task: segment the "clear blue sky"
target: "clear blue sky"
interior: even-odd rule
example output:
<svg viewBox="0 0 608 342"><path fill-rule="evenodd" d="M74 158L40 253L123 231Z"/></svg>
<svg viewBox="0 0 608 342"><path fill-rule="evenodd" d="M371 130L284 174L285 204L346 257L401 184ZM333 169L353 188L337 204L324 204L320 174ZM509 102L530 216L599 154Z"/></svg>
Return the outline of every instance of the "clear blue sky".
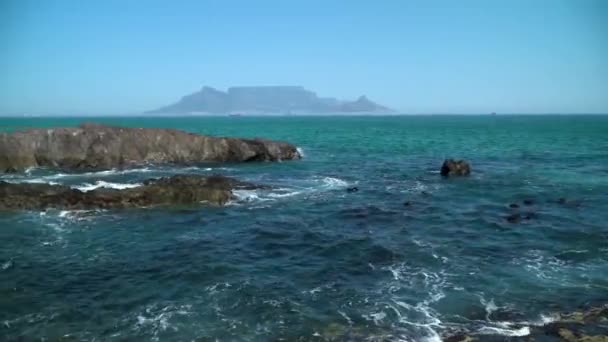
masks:
<svg viewBox="0 0 608 342"><path fill-rule="evenodd" d="M419 1L331 1L327 0L277 1L124 1L120 0L86 1L58 1L0 0L0 114L112 114L141 112L167 104L206 85L222 89L238 85L302 85L322 95L350 99L365 94L373 100L408 113L518 113L577 112L608 113L608 1L599 0Z"/></svg>

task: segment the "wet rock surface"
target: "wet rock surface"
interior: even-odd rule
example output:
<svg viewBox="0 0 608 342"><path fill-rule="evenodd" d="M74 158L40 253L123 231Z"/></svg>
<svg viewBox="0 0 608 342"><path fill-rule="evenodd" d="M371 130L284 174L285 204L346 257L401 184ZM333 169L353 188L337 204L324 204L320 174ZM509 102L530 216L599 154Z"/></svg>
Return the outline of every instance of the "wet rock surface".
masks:
<svg viewBox="0 0 608 342"><path fill-rule="evenodd" d="M457 332L443 337L443 341L457 342L472 341L554 341L581 342L608 342L608 304L602 306L590 308L586 310L557 314L555 320L546 324L532 325L529 327L530 333L523 336L509 336L486 334L477 334L473 333Z"/></svg>
<svg viewBox="0 0 608 342"><path fill-rule="evenodd" d="M30 167L46 167L71 170L98 170L128 167L145 164L171 164L188 165L206 162L239 162L292 160L302 158L295 146L284 142L278 142L261 139L243 139L202 136L172 129L160 129L113 127L94 124L85 124L79 127L68 128L33 129L10 134L6 133L0 134L0 172L18 172Z"/></svg>
<svg viewBox="0 0 608 342"><path fill-rule="evenodd" d="M105 209L132 208L156 206L195 206L203 204L222 205L235 198L231 190L238 189L254 189L259 187L249 183L241 182L232 178L220 176L212 176L182 175L144 181L141 186L121 190L100 188L85 192L67 186L59 185L20 183L11 183L0 181L0 211L31 210L59 209L72 210Z"/></svg>
<svg viewBox="0 0 608 342"><path fill-rule="evenodd" d="M445 177L450 176L468 176L471 172L471 168L469 163L463 160L446 159L443 164L440 170L441 175Z"/></svg>

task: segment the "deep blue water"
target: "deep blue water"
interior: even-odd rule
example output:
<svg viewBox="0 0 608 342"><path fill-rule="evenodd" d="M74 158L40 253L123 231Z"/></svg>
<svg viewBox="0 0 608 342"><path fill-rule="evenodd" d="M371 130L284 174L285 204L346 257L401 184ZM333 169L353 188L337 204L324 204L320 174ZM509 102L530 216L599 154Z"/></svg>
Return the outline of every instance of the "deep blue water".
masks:
<svg viewBox="0 0 608 342"><path fill-rule="evenodd" d="M174 128L205 134L288 140L301 148L306 156L299 162L211 165L187 168L157 167L69 175L49 170L30 170L24 174L0 176L0 180L61 183L81 187L136 185L144 179L178 173L223 174L274 187L270 190L238 192L239 199L225 208L125 210L121 211L0 213L0 339L143 340L209 341L436 340L452 331L464 329L476 334L525 335L529 326L549 320L554 313L608 302L608 116L406 116L402 117L147 118L74 118L0 119L0 130L11 131L28 127L74 126L86 120L131 126ZM444 179L437 173L444 157L466 158L474 169L469 178ZM517 211L530 218L511 224L504 218ZM355 185L360 191L351 193L345 190ZM519 209L508 208L512 202L520 205Z"/></svg>

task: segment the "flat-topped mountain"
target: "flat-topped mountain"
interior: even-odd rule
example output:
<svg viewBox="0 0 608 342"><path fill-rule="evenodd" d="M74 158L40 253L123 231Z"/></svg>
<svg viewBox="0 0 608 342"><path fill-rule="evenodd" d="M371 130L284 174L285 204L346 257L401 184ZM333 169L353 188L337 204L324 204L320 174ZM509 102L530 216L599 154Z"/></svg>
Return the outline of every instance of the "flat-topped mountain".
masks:
<svg viewBox="0 0 608 342"><path fill-rule="evenodd" d="M176 103L148 112L153 113L182 114L187 113L208 113L215 114L238 113L265 113L288 114L302 113L306 114L329 113L385 112L390 112L389 108L378 104L363 96L354 101L344 101L333 98L318 97L317 94L300 86L252 86L250 87L231 87L225 92L209 87L204 87L199 91L183 97Z"/></svg>

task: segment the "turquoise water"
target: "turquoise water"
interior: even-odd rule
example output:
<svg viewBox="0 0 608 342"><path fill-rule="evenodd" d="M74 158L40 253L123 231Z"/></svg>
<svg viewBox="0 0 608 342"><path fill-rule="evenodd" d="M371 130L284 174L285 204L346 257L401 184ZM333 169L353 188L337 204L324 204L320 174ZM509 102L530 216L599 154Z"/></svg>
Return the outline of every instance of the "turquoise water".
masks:
<svg viewBox="0 0 608 342"><path fill-rule="evenodd" d="M58 183L81 187L110 186L119 187L149 178L178 173L223 174L274 187L270 190L238 193L239 199L225 208L204 208L188 210L156 209L86 212L0 213L0 334L4 339L147 340L215 341L436 340L453 331L465 330L478 334L525 335L527 327L548 320L555 313L608 302L608 116L399 116L395 117L150 118L0 118L0 131L12 131L29 127L74 126L87 121L129 126L170 128L221 136L258 137L286 140L300 146L305 156L301 161L277 163L206 165L195 167L153 167L72 175L48 170L30 170L25 174L0 176L2 180ZM474 173L468 178L442 179L437 171L446 156L470 160ZM505 217L516 212L529 217L518 223L508 223ZM355 185L360 191L350 193L345 190ZM512 202L520 205L519 209L508 208Z"/></svg>

